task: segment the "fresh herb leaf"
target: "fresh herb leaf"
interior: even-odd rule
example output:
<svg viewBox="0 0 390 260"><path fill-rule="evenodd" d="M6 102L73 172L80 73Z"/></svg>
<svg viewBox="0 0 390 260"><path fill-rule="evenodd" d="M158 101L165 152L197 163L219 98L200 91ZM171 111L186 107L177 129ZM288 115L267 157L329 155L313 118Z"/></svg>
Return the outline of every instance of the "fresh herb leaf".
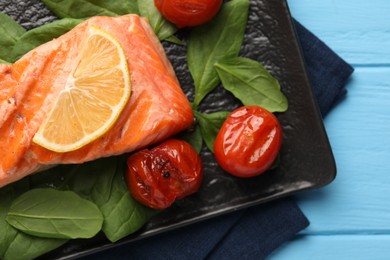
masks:
<svg viewBox="0 0 390 260"><path fill-rule="evenodd" d="M199 153L200 153L203 143L202 135L199 124L197 124L192 131L185 131L183 132L178 135L178 138L183 140L187 142Z"/></svg>
<svg viewBox="0 0 390 260"><path fill-rule="evenodd" d="M130 194L123 176L125 173L125 164L126 154L122 157L108 157L78 165L62 165L34 175L29 178L34 187L48 187L47 185L63 190L72 190L84 198L90 200L98 206L103 215L103 225L102 230L111 241L114 242L132 233L142 227L157 211L153 210L142 205L133 199Z"/></svg>
<svg viewBox="0 0 390 260"><path fill-rule="evenodd" d="M284 95L280 90L280 86L277 79L270 74L263 65L256 61L246 58L235 57L231 59L218 62L215 66L224 88L231 92L236 97L245 105L258 105L272 112L283 112L287 110L288 104L287 98Z"/></svg>
<svg viewBox="0 0 390 260"><path fill-rule="evenodd" d="M92 201L99 206L100 205L108 200L111 193L113 179L116 173L118 161L117 157L108 157L89 162L83 164L75 165L64 175L64 180L60 188L66 190L71 190L83 197Z"/></svg>
<svg viewBox="0 0 390 260"><path fill-rule="evenodd" d="M23 55L36 47L53 39L59 37L67 32L83 21L84 20L79 19L65 18L30 30L21 36L15 43L12 50L10 57L11 61L13 62L20 58Z"/></svg>
<svg viewBox="0 0 390 260"><path fill-rule="evenodd" d="M131 13L138 14L147 18L157 36L161 40L168 40L175 43L179 43L180 41L172 35L178 30L175 26L163 17L154 5L154 0L144 0L140 1L132 0L104 1L106 0L43 0L43 1L51 11L59 17L64 18L76 18L83 19L95 16L117 16Z"/></svg>
<svg viewBox="0 0 390 260"><path fill-rule="evenodd" d="M4 256L3 260L17 260L34 259L38 257L59 247L69 241L64 239L44 238L40 238L28 235L21 232L17 232L17 234L10 244L5 255Z"/></svg>
<svg viewBox="0 0 390 260"><path fill-rule="evenodd" d="M139 2L138 0L138 5L139 11L141 16L147 18L156 35L157 35L160 40L165 40L171 37L177 30L176 26L171 23L163 17L154 4L154 0L140 0Z"/></svg>
<svg viewBox="0 0 390 260"><path fill-rule="evenodd" d="M57 239L41 238L28 235L14 228L6 222L6 217L13 200L18 196L29 189L29 183L28 179L24 179L0 189L0 195L1 199L0 204L0 258L5 260L10 259L10 260L19 259L33 259L62 245L68 241L65 239Z"/></svg>
<svg viewBox="0 0 390 260"><path fill-rule="evenodd" d="M84 178L91 178L91 174L92 175L96 176L95 181L89 194L89 198L96 204L100 207L109 201L114 188L114 182L117 174L121 174L123 173L118 171L118 167L120 167L120 157L108 157L110 158L105 158L92 162L88 163L90 170L89 175L84 169L84 174L79 174L84 176ZM73 187L78 184L80 179L79 179L74 182L75 184Z"/></svg>
<svg viewBox="0 0 390 260"><path fill-rule="evenodd" d="M174 35L172 35L164 39L165 41L173 43L179 45L184 45L184 42L180 39Z"/></svg>
<svg viewBox="0 0 390 260"><path fill-rule="evenodd" d="M249 5L249 0L233 0L223 5L218 15L210 22L198 27L194 28L189 37L187 56L189 69L194 81L195 87L195 93L194 102L197 107L206 95L215 89L220 82L219 77L213 65L220 60L238 56L242 43L247 21Z"/></svg>
<svg viewBox="0 0 390 260"><path fill-rule="evenodd" d="M113 1L99 0L42 0L51 11L59 17L64 18L88 18L94 16L116 16L128 14L139 14L137 0L117 0Z"/></svg>
<svg viewBox="0 0 390 260"><path fill-rule="evenodd" d="M87 1L97 6L101 7L119 15L134 14L139 14L138 5L137 0L117 0L113 1L101 0L91 0ZM76 0L79 2L83 2L85 1Z"/></svg>
<svg viewBox="0 0 390 260"><path fill-rule="evenodd" d="M89 238L94 236L101 230L103 219L101 212L96 205L89 201L82 198L72 191L61 191L49 188L43 188L41 189L34 189L27 192L18 197L12 204L6 218L7 222L15 228L24 232L24 233L40 237L51 238Z"/></svg>
<svg viewBox="0 0 390 260"><path fill-rule="evenodd" d="M0 64L10 64L10 62L0 59Z"/></svg>
<svg viewBox="0 0 390 260"><path fill-rule="evenodd" d="M144 225L151 217L157 213L157 211L142 205L135 200L130 194L124 178L125 165L119 158L116 167L116 172L113 179L112 184L109 190L108 199L102 194L96 192L92 199L97 203L104 216L104 222L102 230L110 241L114 242L136 231ZM99 184L104 185L104 182Z"/></svg>
<svg viewBox="0 0 390 260"><path fill-rule="evenodd" d="M42 0L45 5L57 16L61 18L80 18L78 19L88 18L94 16L116 16L119 14L113 11L112 11L104 6L100 6L99 4L104 1L96 1L97 3L93 3L96 2L92 0L91 1L83 0ZM105 1L111 4L115 5L116 2L123 5L122 1L117 0L115 1ZM129 0L126 1L130 2Z"/></svg>
<svg viewBox="0 0 390 260"><path fill-rule="evenodd" d="M1 12L0 13L0 36L1 34L0 41L0 59L4 61L11 62L11 60L9 60L9 52L12 48L21 35L25 34L25 29L21 26L9 16ZM0 62L1 63L6 63L4 62Z"/></svg>
<svg viewBox="0 0 390 260"><path fill-rule="evenodd" d="M0 189L0 198L1 196L0 205L0 231L1 229L0 236L0 258L3 259L7 251L9 246L12 242L16 236L18 231L13 228L7 223L6 218L8 212L13 200L23 192L29 188L28 181L27 183L25 179L21 181L16 183L12 185L8 185Z"/></svg>
<svg viewBox="0 0 390 260"><path fill-rule="evenodd" d="M219 131L222 125L226 118L230 113L231 112L225 111L221 111L207 114L194 111L195 116L197 119L199 124L203 139L206 145L210 151L214 152L214 142Z"/></svg>

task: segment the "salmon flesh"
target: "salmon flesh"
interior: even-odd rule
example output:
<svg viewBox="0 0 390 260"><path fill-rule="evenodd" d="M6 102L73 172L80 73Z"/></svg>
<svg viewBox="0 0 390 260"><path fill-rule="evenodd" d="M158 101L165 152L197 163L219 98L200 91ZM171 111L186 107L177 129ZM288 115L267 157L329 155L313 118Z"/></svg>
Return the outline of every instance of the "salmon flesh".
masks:
<svg viewBox="0 0 390 260"><path fill-rule="evenodd" d="M70 31L60 37L42 45L29 52L13 64L0 66L0 187L4 186L40 170L59 164L75 164L134 151L162 141L188 127L194 121L190 103L181 88L172 67L161 44L147 21L136 15L127 15L118 17L93 17L80 24ZM98 139L75 151L59 153L48 150L32 142L34 136L64 87L72 65L78 54L80 44L89 26L96 26L110 33L121 43L127 58L132 88L131 96L121 114L111 129Z"/></svg>

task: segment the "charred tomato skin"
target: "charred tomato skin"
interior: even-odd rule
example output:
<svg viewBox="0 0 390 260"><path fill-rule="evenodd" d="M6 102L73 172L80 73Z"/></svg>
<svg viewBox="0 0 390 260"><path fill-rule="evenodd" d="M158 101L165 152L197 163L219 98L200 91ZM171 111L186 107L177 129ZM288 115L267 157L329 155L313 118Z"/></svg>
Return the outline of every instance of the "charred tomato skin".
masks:
<svg viewBox="0 0 390 260"><path fill-rule="evenodd" d="M282 143L282 128L277 118L270 111L258 106L242 106L232 112L225 120L216 138L214 145L214 151L215 157L218 163L224 170L233 175L239 177L252 177L260 175L268 169L274 162L280 150Z"/></svg>
<svg viewBox="0 0 390 260"><path fill-rule="evenodd" d="M169 207L176 199L180 199L198 191L200 187L203 177L203 169L200 157L190 144L184 141L176 139L170 139L151 149L144 149L131 155L127 160L127 170L126 179L130 192L135 199L146 206L157 209L163 209Z"/></svg>
<svg viewBox="0 0 390 260"><path fill-rule="evenodd" d="M196 26L207 22L213 18L218 12L222 4L223 0L154 0L155 6L166 19L177 25L178 28Z"/></svg>

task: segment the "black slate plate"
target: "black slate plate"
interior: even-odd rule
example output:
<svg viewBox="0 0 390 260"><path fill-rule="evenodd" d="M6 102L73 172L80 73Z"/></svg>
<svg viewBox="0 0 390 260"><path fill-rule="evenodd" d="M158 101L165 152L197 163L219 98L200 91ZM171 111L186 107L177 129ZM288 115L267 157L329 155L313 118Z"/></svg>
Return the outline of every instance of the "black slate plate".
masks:
<svg viewBox="0 0 390 260"><path fill-rule="evenodd" d="M287 112L277 115L283 127L284 137L281 153L281 163L279 167L260 176L250 179L241 179L233 177L225 173L219 168L210 152L204 148L201 153L205 169L205 178L202 188L198 193L180 201L154 218L138 232L113 245L102 234L92 239L72 241L60 248L41 257L47 259L64 259L75 258L149 236L243 208L266 202L310 188L319 188L329 183L335 178L336 170L333 156L316 102L313 96L309 82L305 71L305 67L286 1L282 0L267 1L263 0L252 0L247 30L241 55L258 60L279 80L282 89L289 101L289 108ZM22 1L1 0L0 9L13 17L21 24L28 29L38 26L56 19L44 6L39 0ZM171 60L186 94L191 100L193 93L193 84L185 62L185 47L164 43L165 48ZM219 87L216 92L207 97L201 108L205 112L224 110L232 110L240 104L226 91Z"/></svg>

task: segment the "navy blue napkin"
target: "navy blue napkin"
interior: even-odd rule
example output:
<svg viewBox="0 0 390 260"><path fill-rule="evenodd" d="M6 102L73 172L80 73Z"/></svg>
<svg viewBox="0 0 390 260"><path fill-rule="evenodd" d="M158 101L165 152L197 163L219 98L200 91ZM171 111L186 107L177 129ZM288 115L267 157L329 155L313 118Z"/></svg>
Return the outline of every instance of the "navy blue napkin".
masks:
<svg viewBox="0 0 390 260"><path fill-rule="evenodd" d="M319 39L297 21L294 20L296 31L301 45L302 51L306 64L308 75L312 85L313 92L316 97L322 115L325 116L334 105L341 100L346 93L345 85L353 71L353 68L342 59Z"/></svg>
<svg viewBox="0 0 390 260"><path fill-rule="evenodd" d="M149 238L144 239L90 256L90 259L151 259L156 260L165 259L264 259L274 250L287 241L293 238L295 234L308 226L309 222L292 198L285 198L205 221ZM346 92L344 86L354 69L339 57L320 40L299 23L294 20L298 37L300 41L310 80L323 117Z"/></svg>

